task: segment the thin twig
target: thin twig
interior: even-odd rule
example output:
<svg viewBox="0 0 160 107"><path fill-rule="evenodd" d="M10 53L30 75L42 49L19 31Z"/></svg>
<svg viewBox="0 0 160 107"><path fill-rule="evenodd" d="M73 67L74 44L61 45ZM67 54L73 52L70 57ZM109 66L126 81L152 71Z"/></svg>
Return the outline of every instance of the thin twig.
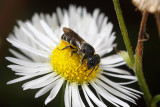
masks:
<svg viewBox="0 0 160 107"><path fill-rule="evenodd" d="M148 14L148 13L149 12L145 11L144 10L141 22L139 34L138 41L136 49L135 65L135 69L134 70L136 75L138 79L138 83L141 89L141 90L144 94L144 98L146 103L148 107L151 107L152 100L152 96L151 95L148 87L143 74L142 64L143 50L144 35L147 33L145 31L146 25ZM155 106L156 105L152 106L155 107Z"/></svg>
<svg viewBox="0 0 160 107"><path fill-rule="evenodd" d="M156 20L157 24L157 25L159 36L160 38L160 12L156 12L155 15Z"/></svg>

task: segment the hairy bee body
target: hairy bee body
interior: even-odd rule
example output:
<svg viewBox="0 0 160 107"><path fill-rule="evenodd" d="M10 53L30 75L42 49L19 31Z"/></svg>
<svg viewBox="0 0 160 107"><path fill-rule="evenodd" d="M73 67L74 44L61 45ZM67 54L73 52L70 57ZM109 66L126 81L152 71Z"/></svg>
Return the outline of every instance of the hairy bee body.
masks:
<svg viewBox="0 0 160 107"><path fill-rule="evenodd" d="M72 50L71 57L73 53L77 53L82 57L81 64L83 64L83 60L86 59L87 61L87 63L88 69L95 68L95 66L97 66L100 62L100 58L98 54L95 54L95 51L93 47L84 40L76 33L72 30L68 28L64 27L63 29L64 33L61 38L61 40L62 40L70 44L70 45L63 48L62 50L65 49L69 47L73 49L74 50L73 52ZM74 48L75 47L77 48Z"/></svg>
<svg viewBox="0 0 160 107"><path fill-rule="evenodd" d="M80 49L83 43L85 43L85 41L76 33L72 30L68 28L63 28L64 33L61 38L63 40L71 44L79 49Z"/></svg>
<svg viewBox="0 0 160 107"><path fill-rule="evenodd" d="M63 34L61 38L61 40L63 40L68 43L78 48L81 46L77 44L75 40L70 37L69 37L64 34Z"/></svg>

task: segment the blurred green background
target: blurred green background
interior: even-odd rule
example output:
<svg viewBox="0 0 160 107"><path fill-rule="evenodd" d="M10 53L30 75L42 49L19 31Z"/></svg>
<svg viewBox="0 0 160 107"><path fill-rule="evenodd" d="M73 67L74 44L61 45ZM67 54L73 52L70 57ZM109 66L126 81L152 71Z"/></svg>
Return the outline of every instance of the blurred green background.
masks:
<svg viewBox="0 0 160 107"><path fill-rule="evenodd" d="M105 15L109 17L109 21L113 23L117 38L116 41L118 44L118 49L125 50L125 48L121 34L116 16L113 5L112 0L102 0L104 1L96 0L40 0L0 0L0 107L54 107L59 107L60 95L54 100L46 106L44 104L45 99L49 93L41 97L36 99L34 98L35 94L38 90L30 90L24 91L21 87L24 82L19 83L10 85L6 85L7 81L17 78L12 71L6 67L10 63L3 58L6 56L10 56L12 55L8 52L8 48L12 46L5 40L9 33L12 33L13 28L18 20L30 20L35 12L40 13L47 13L52 14L52 12L55 12L56 7L68 8L69 4L74 4L78 6L85 6L89 12L93 12L94 8L100 8L101 12L105 13ZM152 95L156 95L156 94L160 93L160 56L160 39L158 35L158 32L154 15L149 15L147 25L147 32L150 36L150 40L144 43L144 48L143 67L145 76ZM120 0L121 6L126 24L133 49L135 49L137 41L137 37L140 24L141 17L141 13L133 6L130 0ZM137 105L130 104L133 107L145 107L143 98L136 101ZM139 90L137 83L133 87Z"/></svg>

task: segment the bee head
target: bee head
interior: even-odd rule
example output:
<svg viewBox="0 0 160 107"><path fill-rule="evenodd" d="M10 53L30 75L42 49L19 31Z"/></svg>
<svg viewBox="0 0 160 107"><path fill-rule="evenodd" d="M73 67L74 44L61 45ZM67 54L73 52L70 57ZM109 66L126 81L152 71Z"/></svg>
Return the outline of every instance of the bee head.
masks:
<svg viewBox="0 0 160 107"><path fill-rule="evenodd" d="M90 69L96 66L100 63L100 56L97 54L94 55L89 57L87 63L88 69Z"/></svg>

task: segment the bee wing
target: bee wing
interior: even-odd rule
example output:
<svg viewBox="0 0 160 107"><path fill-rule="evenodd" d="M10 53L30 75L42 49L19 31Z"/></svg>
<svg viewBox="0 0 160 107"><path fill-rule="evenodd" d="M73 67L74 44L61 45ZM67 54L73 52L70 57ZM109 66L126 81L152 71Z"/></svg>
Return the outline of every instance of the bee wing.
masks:
<svg viewBox="0 0 160 107"><path fill-rule="evenodd" d="M78 34L71 29L69 28L64 27L63 30L65 35L72 40L74 40L76 43L81 44L85 42Z"/></svg>

